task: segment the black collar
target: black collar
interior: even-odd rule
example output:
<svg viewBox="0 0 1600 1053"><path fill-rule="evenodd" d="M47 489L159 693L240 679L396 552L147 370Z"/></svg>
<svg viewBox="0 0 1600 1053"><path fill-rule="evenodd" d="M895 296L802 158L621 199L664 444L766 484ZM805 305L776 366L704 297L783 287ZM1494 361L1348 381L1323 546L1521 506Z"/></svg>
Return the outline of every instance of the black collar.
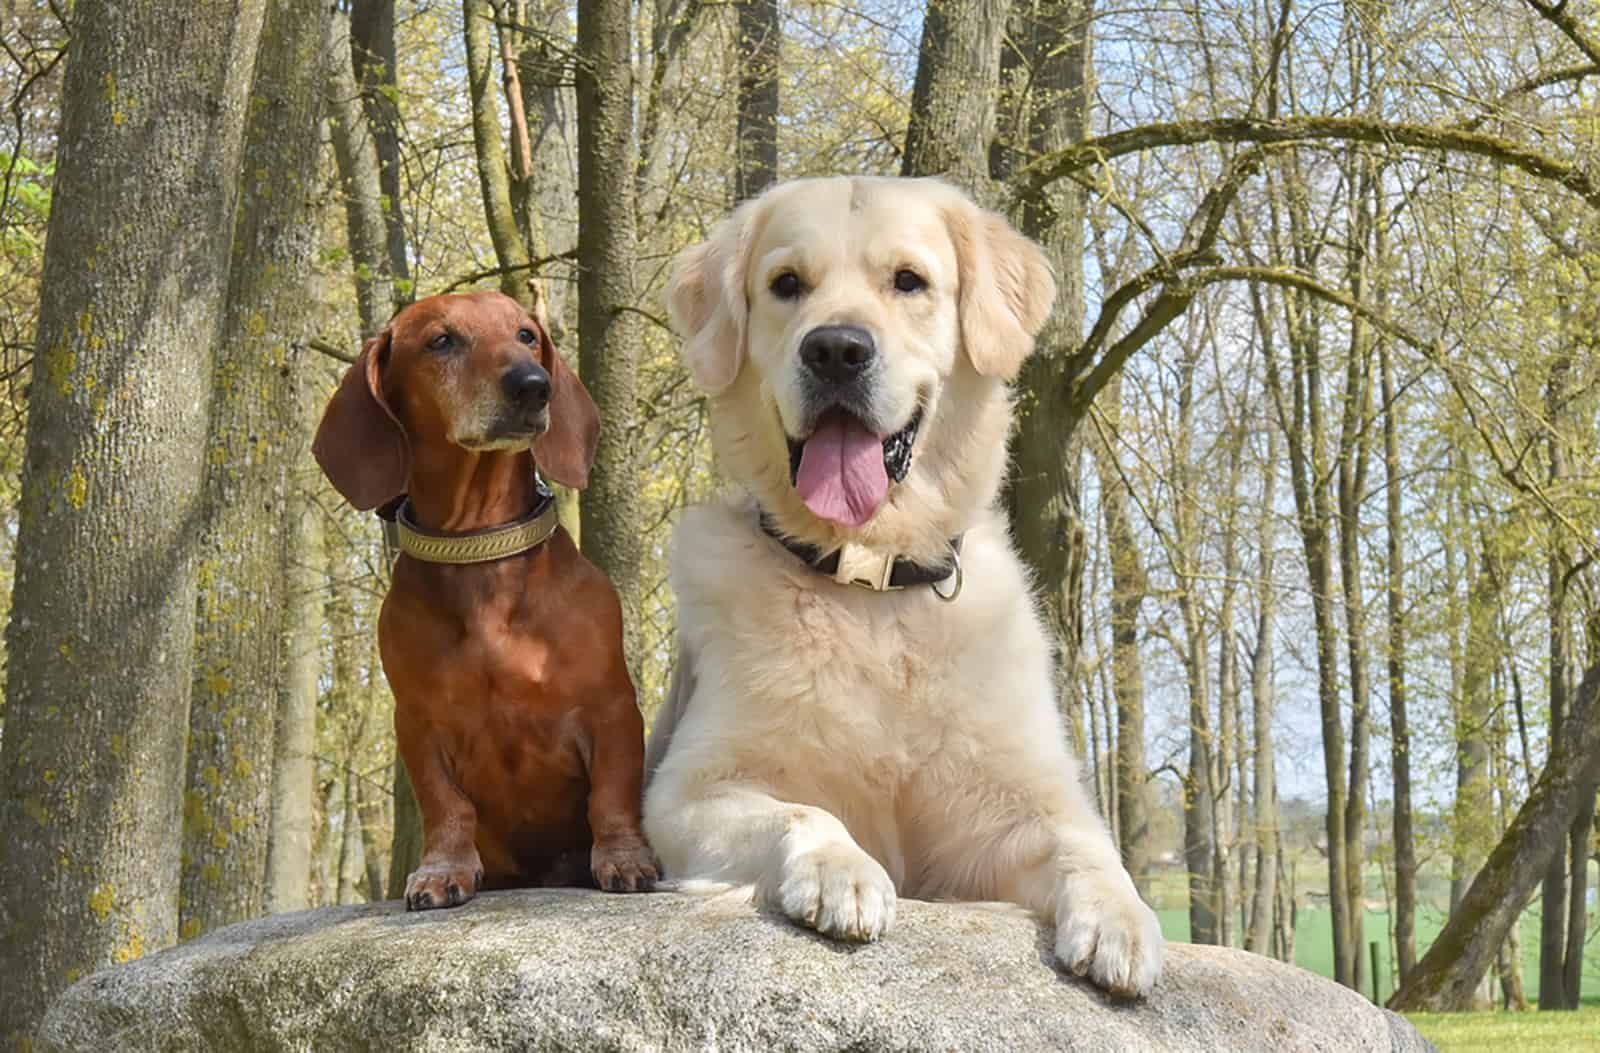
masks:
<svg viewBox="0 0 1600 1053"><path fill-rule="evenodd" d="M890 560L880 557L871 571L872 577L858 576L859 572L844 578L838 573L844 549L823 553L816 547L783 535L764 510L759 513L759 522L762 530L813 570L841 582L877 591L895 591L923 585L935 586L933 591L943 599L954 600L959 593L962 581L959 555L962 537L958 536L949 540L950 562L929 566L899 556ZM941 591L937 586L952 579L954 583L950 589Z"/></svg>

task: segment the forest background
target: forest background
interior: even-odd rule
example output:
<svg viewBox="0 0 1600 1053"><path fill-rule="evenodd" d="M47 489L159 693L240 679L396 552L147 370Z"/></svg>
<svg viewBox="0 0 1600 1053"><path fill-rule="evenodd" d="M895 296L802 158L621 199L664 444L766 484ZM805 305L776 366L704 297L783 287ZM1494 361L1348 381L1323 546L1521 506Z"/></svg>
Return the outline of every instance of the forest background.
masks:
<svg viewBox="0 0 1600 1053"><path fill-rule="evenodd" d="M1056 311L1021 381L1007 513L1060 645L1061 704L1101 809L1171 938L1235 945L1309 966L1403 1009L1577 1008L1600 997L1594 812L1600 768L1599 432L1600 16L1591 2L1178 2L1127 6L1076 0L551 0L0 1L0 601L8 624L0 721L0 883L35 894L0 899L0 1036L25 1037L52 995L86 972L263 912L392 897L418 852L415 805L398 766L373 626L387 573L375 520L344 507L308 458L309 431L344 366L399 305L438 291L491 287L547 305L556 339L599 403L606 426L592 485L562 512L624 597L630 659L647 715L670 677L673 606L663 567L676 511L718 489L701 400L678 365L660 298L673 255L774 179L836 172L945 175L1043 243L1061 279Z"/></svg>

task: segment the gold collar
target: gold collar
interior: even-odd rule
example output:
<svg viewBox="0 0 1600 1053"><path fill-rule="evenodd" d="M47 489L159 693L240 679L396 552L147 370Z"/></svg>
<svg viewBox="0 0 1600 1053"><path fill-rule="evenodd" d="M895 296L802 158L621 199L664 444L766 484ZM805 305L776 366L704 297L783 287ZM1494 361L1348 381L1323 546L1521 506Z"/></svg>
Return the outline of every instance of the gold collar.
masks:
<svg viewBox="0 0 1600 1053"><path fill-rule="evenodd" d="M446 535L423 532L412 519L409 499L399 505L392 523L394 548L421 561L445 564L472 564L496 560L530 551L547 541L559 526L557 502L548 495L526 516L506 525L466 534Z"/></svg>

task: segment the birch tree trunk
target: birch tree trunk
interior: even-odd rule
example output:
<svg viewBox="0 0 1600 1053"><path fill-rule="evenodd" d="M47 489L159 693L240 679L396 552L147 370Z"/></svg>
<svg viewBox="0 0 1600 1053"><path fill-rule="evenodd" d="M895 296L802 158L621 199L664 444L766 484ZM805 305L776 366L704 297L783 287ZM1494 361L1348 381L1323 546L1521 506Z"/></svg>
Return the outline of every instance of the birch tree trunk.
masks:
<svg viewBox="0 0 1600 1053"><path fill-rule="evenodd" d="M0 775L0 883L21 893L0 898L0 1042L15 1047L26 1041L55 994L81 974L170 945L176 937L183 761L190 695L206 426L214 349L221 334L246 108L263 11L261 0L110 3L82 0L75 6L36 338L8 646L5 735Z"/></svg>
<svg viewBox="0 0 1600 1053"><path fill-rule="evenodd" d="M318 180L327 4L322 0L269 0L257 61L244 149L242 182L223 335L217 348L206 459L206 484L184 816L179 912L181 939L261 914L265 897L276 718L285 616L294 609L285 601L284 566L288 533L287 467L307 429L307 414L293 382L310 331L304 304L316 243L313 203Z"/></svg>

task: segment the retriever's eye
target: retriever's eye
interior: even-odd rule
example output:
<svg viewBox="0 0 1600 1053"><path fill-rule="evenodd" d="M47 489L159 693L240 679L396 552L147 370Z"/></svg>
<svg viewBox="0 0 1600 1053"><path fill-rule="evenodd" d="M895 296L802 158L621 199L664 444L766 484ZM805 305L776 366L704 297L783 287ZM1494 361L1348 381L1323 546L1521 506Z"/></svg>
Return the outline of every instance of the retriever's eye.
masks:
<svg viewBox="0 0 1600 1053"><path fill-rule="evenodd" d="M802 290L801 284L797 275L791 271L785 271L773 278L769 285L771 292L778 298L784 300L792 300L798 298Z"/></svg>
<svg viewBox="0 0 1600 1053"><path fill-rule="evenodd" d="M903 293L913 293L921 291L927 287L927 283L919 274L909 269L902 268L896 271L894 277L894 286L897 291Z"/></svg>
<svg viewBox="0 0 1600 1053"><path fill-rule="evenodd" d="M518 330L517 335L517 339L521 342L527 345L533 345L537 340L536 334L530 328L524 327Z"/></svg>
<svg viewBox="0 0 1600 1053"><path fill-rule="evenodd" d="M443 351L449 348L453 342L453 335L447 331L440 333L428 341L427 347L431 350L436 351Z"/></svg>

